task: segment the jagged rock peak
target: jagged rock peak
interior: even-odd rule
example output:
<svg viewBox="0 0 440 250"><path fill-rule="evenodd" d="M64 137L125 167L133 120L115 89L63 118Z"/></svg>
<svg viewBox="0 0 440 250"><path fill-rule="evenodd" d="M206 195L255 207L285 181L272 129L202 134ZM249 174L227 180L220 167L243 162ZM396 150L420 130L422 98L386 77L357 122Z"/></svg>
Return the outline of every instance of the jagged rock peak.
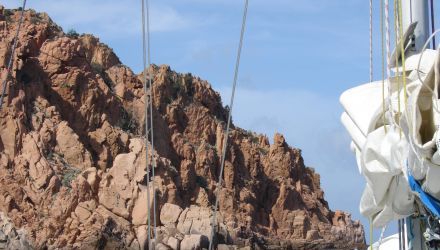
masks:
<svg viewBox="0 0 440 250"><path fill-rule="evenodd" d="M149 155L149 162L155 161L154 191L145 175L153 167L145 165L146 159L144 132L144 93L141 74L136 74L122 64L113 51L92 35L80 35L73 32L64 33L46 14L28 10L20 35L6 98L0 113L0 213L0 226L6 224L20 230L18 242L32 248L74 248L141 249L147 246L147 220L147 208L154 209L152 199L148 200L148 196L157 198L156 224L159 237L157 244L164 249L198 249L206 246L210 231L211 207L215 200L215 189L220 188L219 231L215 239L218 244L240 247L313 249L324 248L363 248L365 244L363 226L357 221L353 221L348 213L330 210L320 186L320 176L312 169L305 166L300 150L289 146L282 135L276 133L272 146L267 137L232 126L226 156L223 186L217 188L221 152L225 138L225 123L228 110L222 104L220 96L206 81L188 74L175 73L168 65L153 66L144 73L152 75L152 85L155 151L153 156ZM0 67L4 73L16 29L20 11L0 7ZM0 227L0 246L19 243L10 240L12 236Z"/></svg>

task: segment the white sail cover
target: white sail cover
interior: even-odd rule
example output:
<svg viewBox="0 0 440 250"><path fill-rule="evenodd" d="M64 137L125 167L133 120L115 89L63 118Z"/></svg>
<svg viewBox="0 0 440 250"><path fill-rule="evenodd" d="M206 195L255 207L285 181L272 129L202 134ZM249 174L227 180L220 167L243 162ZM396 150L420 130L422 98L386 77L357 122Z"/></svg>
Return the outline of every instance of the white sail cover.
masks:
<svg viewBox="0 0 440 250"><path fill-rule="evenodd" d="M405 103L402 79L395 77L385 81L385 85L380 81L365 84L348 90L342 94L340 100L345 111L342 115L341 119L352 139L352 147L357 159L359 170L366 180L366 186L360 202L360 211L364 216L372 218L374 227L382 227L392 220L403 218L413 214L416 206L415 201L416 194L412 192L408 182L408 174L412 175L416 180L420 182L424 190L436 198L440 198L440 155L438 151L436 142L440 134L437 129L439 114L437 110L437 98L434 94L440 80L438 69L440 65L438 52L434 50L428 50L424 52L419 68L420 53L407 58L406 63L407 87L408 101Z"/></svg>
<svg viewBox="0 0 440 250"><path fill-rule="evenodd" d="M395 235L392 235L381 240L383 241L379 242L375 242L372 246L372 249L375 250L386 250L395 249L399 249L399 235L397 234L393 234Z"/></svg>

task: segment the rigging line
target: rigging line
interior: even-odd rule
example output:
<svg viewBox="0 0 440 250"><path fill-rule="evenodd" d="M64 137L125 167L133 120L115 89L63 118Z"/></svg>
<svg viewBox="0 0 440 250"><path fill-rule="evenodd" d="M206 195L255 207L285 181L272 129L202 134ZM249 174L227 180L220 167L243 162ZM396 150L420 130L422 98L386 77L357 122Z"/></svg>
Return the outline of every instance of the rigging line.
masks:
<svg viewBox="0 0 440 250"><path fill-rule="evenodd" d="M372 215L369 219L369 242L370 248L368 249L373 250L373 228Z"/></svg>
<svg viewBox="0 0 440 250"><path fill-rule="evenodd" d="M402 222L402 232L403 238L402 236L403 249L406 250L407 248L407 241L406 228L405 219L402 218L401 220Z"/></svg>
<svg viewBox="0 0 440 250"><path fill-rule="evenodd" d="M147 203L149 203L150 199L149 184L150 178L149 169L148 144L148 130L149 132L148 123L148 101L147 78L147 54L146 42L145 19L145 7L144 0L141 0L142 10L142 27L143 61L143 85L144 95L145 117L145 146L146 150L145 154L146 158L146 162L147 186ZM147 233L148 245L149 245L148 249L150 249L151 239L151 233L150 206L147 204Z"/></svg>
<svg viewBox="0 0 440 250"><path fill-rule="evenodd" d="M386 67L388 90L388 103L387 101L389 112L389 116L388 118L390 122L390 124L394 124L394 113L391 96L392 96L392 90L390 78L391 76L391 70L390 66L391 56L390 50L391 52L390 45L390 27L389 6L389 0L385 0L385 19L386 39L386 61L387 67Z"/></svg>
<svg viewBox="0 0 440 250"><path fill-rule="evenodd" d="M25 9L27 0L23 0L22 10L21 13L18 26L17 29L14 39L13 45L7 68L6 77L4 81L3 82L3 86L1 95L0 100L0 111L2 108L3 102L6 91L6 87L12 68L12 64L18 42L18 38L22 24L23 22Z"/></svg>
<svg viewBox="0 0 440 250"><path fill-rule="evenodd" d="M399 128L399 135L401 139L403 133L402 128L400 125L400 121L402 116L401 104L402 102L401 97L402 87L404 92L404 109L407 110L407 97L406 78L405 55L405 51L404 48L401 52L402 67L402 71L401 73L398 65L399 59L398 53L395 53L395 60L396 64L395 69L396 70L395 74L397 81L397 91L398 111L395 122ZM395 50L398 51L399 49L399 42L403 37L403 30L401 0L394 0L394 18L395 26L394 24L395 42ZM403 48L403 42L401 42L400 50Z"/></svg>
<svg viewBox="0 0 440 250"><path fill-rule="evenodd" d="M387 77L388 81L391 75L390 64L391 59L390 52L390 28L389 9L389 0L385 0L385 20L386 36L386 40L387 66ZM389 95L391 94L391 90L389 86L389 91L390 91Z"/></svg>
<svg viewBox="0 0 440 250"><path fill-rule="evenodd" d="M380 11L381 9L381 14L380 18L381 22L381 48L382 58L381 56L382 62L382 69L381 67L382 73L382 117L384 126L385 133L387 133L386 120L386 115L385 86L385 68L384 70L385 64L384 45L384 0L382 0L380 4L381 6Z"/></svg>
<svg viewBox="0 0 440 250"><path fill-rule="evenodd" d="M215 228L217 223L216 222L217 209L219 201L219 191L222 186L223 174L225 162L228 140L230 129L233 107L236 87L239 69L242 49L245 30L246 26L246 22L248 9L248 4L249 0L245 0L245 3L243 15L242 24L239 43L237 54L236 63L233 82L232 92L230 102L228 118L223 147L219 176L219 180L216 187L216 198L215 202L213 218L211 224L211 232L209 246L209 250L213 250L213 243Z"/></svg>
<svg viewBox="0 0 440 250"><path fill-rule="evenodd" d="M372 0L369 1L370 6L369 21L369 62L369 79L370 83L373 82L373 0Z"/></svg>
<svg viewBox="0 0 440 250"><path fill-rule="evenodd" d="M399 243L399 250L402 250L402 238L401 225L401 221L402 220L398 219L398 227Z"/></svg>
<svg viewBox="0 0 440 250"><path fill-rule="evenodd" d="M154 157L154 140L153 117L153 99L152 78L152 74L150 71L148 75L149 77L148 81L149 83L149 97L150 103L149 101L150 113L150 129L151 139L150 137L151 145L152 168L152 178L153 200L153 227L154 239L155 245L157 241L156 220L156 202L155 181L154 183L155 175L156 161ZM148 65L148 71L151 67L151 55L150 24L150 17L149 4L149 0L146 0L147 20L147 43Z"/></svg>
<svg viewBox="0 0 440 250"><path fill-rule="evenodd" d="M405 50L403 42L403 33L402 12L402 1L398 0L397 11L398 11L397 15L398 21L397 19L398 25L398 30L395 32L398 32L398 36L400 41L401 58L402 64L402 74L401 76L403 84L404 97L404 101L405 109L406 109L407 100L408 96L407 94L406 77L405 55ZM400 48L396 48L396 50L398 49ZM400 105L399 108L400 110Z"/></svg>
<svg viewBox="0 0 440 250"><path fill-rule="evenodd" d="M423 233L426 229L426 226L424 222L424 220L420 220L419 226L420 234L420 238L424 237L423 236L423 235L422 231ZM420 249L423 249L423 243L421 239L420 242Z"/></svg>
<svg viewBox="0 0 440 250"><path fill-rule="evenodd" d="M384 238L384 234L387 228L387 225L386 225L382 228L381 233L379 240L377 249L380 249L380 247Z"/></svg>
<svg viewBox="0 0 440 250"><path fill-rule="evenodd" d="M401 113L400 106L400 83L399 79L400 75L399 72L398 57L398 53L395 53L395 68L396 72L394 73L397 80L397 102L398 100L397 109L397 113L393 118L394 123L397 124L400 119L400 111ZM394 18L394 32L395 50L397 50L399 37L398 39L398 19L397 14L398 4L398 0L394 0L394 6L393 10ZM400 131L399 133L401 137L402 133L401 128L400 127ZM391 80L390 83L391 85ZM397 123L396 121L397 118Z"/></svg>
<svg viewBox="0 0 440 250"><path fill-rule="evenodd" d="M435 31L435 19L434 15L435 17L434 8L434 1L432 0L430 0L431 10L431 33L434 33ZM436 48L435 35L432 41L432 47L435 51Z"/></svg>
<svg viewBox="0 0 440 250"><path fill-rule="evenodd" d="M408 96L407 91L406 70L405 55L405 50L403 42L403 32L402 13L402 0L399 0L399 16L398 14L399 20L399 34L401 42L400 45L401 52L402 68L403 87L404 89L404 100L405 110L406 108Z"/></svg>

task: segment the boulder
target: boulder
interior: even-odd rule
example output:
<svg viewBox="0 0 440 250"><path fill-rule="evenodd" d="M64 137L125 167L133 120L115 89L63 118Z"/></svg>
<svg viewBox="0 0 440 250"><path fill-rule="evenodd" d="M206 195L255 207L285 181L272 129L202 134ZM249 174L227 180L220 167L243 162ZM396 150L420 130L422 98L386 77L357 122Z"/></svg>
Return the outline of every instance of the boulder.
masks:
<svg viewBox="0 0 440 250"><path fill-rule="evenodd" d="M148 224L148 212L150 212L150 219L153 220L153 215L154 209L153 202L153 198L155 194L155 193L150 185L150 188L142 185L139 185L139 193L134 205L131 217L132 217L132 221L133 225L144 225ZM149 193L149 197L150 199L148 201L148 191ZM153 222L150 223L153 224Z"/></svg>
<svg viewBox="0 0 440 250"><path fill-rule="evenodd" d="M234 248L234 247L226 245L227 244L220 244L217 246L217 250L233 250Z"/></svg>
<svg viewBox="0 0 440 250"><path fill-rule="evenodd" d="M91 155L88 150L86 150L82 143L79 140L79 136L69 127L67 122L63 121L57 126L56 139L57 144L56 149L63 157L66 162L70 165L75 167L79 169L86 169L92 167L92 159Z"/></svg>
<svg viewBox="0 0 440 250"><path fill-rule="evenodd" d="M167 203L165 203L162 208L160 212L160 219L161 223L165 225L170 224L175 224L178 220L180 215L183 210L178 205Z"/></svg>
<svg viewBox="0 0 440 250"><path fill-rule="evenodd" d="M180 250L180 241L177 239L173 237L169 237L167 241L167 245L171 247L171 249L176 250Z"/></svg>
<svg viewBox="0 0 440 250"><path fill-rule="evenodd" d="M157 250L171 250L173 249L169 246L162 243L157 243L159 244L155 245L154 249Z"/></svg>
<svg viewBox="0 0 440 250"><path fill-rule="evenodd" d="M11 72L7 96L0 114L0 209L10 220L4 227L0 219L0 248L27 249L21 242L25 235L31 236L31 249L89 249L91 245L109 249L145 249L148 244L146 226L153 216L153 197L157 197L157 247L168 249L198 249L207 247L207 240L211 233L212 207L217 195L220 200L218 216L219 231L216 235L220 242L227 242L219 248L251 246L254 239L264 243L260 248L269 248L275 245L296 249L308 247L346 249L364 249L365 239L362 225L347 213L331 211L320 185L320 176L311 168L305 166L300 149L290 147L283 135L277 133L271 146L267 136L244 130L232 124L227 143L223 186L217 186L220 163L226 137L225 130L229 109L223 105L220 94L205 80L187 73L175 73L168 65L152 66L144 71L152 78L152 110L155 150L147 154L145 142L145 93L143 87L143 72L135 73L121 62L112 49L91 35L67 34L45 13L27 10L24 17ZM0 8L0 68L4 79L6 65L22 11ZM147 170L151 175L155 164L155 177L147 180Z"/></svg>
<svg viewBox="0 0 440 250"><path fill-rule="evenodd" d="M186 209L181 213L178 221L177 228L181 233L186 234L198 234L203 235L207 237L210 237L212 231L211 222L211 211L209 208L203 207L194 206L190 206L190 207Z"/></svg>
<svg viewBox="0 0 440 250"><path fill-rule="evenodd" d="M201 249L209 247L209 241L207 237L203 235L196 234L193 234L189 235L185 235L180 245L180 249L183 250L201 250Z"/></svg>

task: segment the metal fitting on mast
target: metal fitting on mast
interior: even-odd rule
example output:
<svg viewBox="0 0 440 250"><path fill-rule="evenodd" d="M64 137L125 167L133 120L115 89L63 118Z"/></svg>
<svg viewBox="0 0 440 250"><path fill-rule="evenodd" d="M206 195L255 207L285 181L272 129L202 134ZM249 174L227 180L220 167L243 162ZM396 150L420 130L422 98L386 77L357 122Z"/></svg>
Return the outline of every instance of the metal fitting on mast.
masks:
<svg viewBox="0 0 440 250"><path fill-rule="evenodd" d="M422 0L402 0L402 22L404 32L409 27L411 23L418 22L414 32L413 41L413 50L420 53L426 41L429 37L430 33L429 12L429 5L428 1Z"/></svg>

